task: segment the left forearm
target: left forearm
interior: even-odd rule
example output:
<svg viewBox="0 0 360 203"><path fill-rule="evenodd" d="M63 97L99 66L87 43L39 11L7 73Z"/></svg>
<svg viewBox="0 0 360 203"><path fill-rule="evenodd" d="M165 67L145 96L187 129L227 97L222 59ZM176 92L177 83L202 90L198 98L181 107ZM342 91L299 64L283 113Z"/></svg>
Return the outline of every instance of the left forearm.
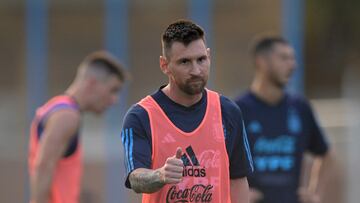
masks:
<svg viewBox="0 0 360 203"><path fill-rule="evenodd" d="M249 203L249 189L248 182L246 177L243 178L235 179L230 180L230 184L231 200L232 203Z"/></svg>
<svg viewBox="0 0 360 203"><path fill-rule="evenodd" d="M315 157L312 165L309 180L308 188L311 192L322 193L327 184L326 183L332 172L332 157L331 152L329 152L323 157Z"/></svg>

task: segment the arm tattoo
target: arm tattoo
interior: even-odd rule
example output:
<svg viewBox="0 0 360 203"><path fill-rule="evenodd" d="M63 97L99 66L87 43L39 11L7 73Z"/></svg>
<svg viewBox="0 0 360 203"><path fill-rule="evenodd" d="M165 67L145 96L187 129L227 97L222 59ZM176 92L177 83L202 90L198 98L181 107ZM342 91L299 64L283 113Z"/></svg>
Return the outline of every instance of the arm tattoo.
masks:
<svg viewBox="0 0 360 203"><path fill-rule="evenodd" d="M160 178L160 171L141 168L135 170L130 174L129 179L131 186L131 187L135 192L140 193L152 193L156 192L161 189L164 185Z"/></svg>

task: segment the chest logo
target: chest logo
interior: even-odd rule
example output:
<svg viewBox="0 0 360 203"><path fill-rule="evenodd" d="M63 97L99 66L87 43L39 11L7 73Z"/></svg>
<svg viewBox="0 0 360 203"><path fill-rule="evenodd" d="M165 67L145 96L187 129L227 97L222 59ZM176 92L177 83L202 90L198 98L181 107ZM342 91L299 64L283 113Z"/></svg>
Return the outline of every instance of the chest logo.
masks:
<svg viewBox="0 0 360 203"><path fill-rule="evenodd" d="M162 143L164 144L169 143L175 143L176 141L174 137L169 133L167 133L161 142Z"/></svg>
<svg viewBox="0 0 360 203"><path fill-rule="evenodd" d="M298 113L295 108L290 108L288 112L288 114L287 123L289 132L293 134L299 134L301 132L302 128L302 124Z"/></svg>
<svg viewBox="0 0 360 203"><path fill-rule="evenodd" d="M257 134L262 132L262 127L259 121L255 120L253 122L252 120L248 126L248 131L253 134Z"/></svg>
<svg viewBox="0 0 360 203"><path fill-rule="evenodd" d="M205 177L206 175L206 171L204 167L201 167L197 157L196 156L195 152L193 150L192 146L190 146L186 148L186 152L183 154L181 158L184 164L183 177L188 177L186 176L195 177Z"/></svg>

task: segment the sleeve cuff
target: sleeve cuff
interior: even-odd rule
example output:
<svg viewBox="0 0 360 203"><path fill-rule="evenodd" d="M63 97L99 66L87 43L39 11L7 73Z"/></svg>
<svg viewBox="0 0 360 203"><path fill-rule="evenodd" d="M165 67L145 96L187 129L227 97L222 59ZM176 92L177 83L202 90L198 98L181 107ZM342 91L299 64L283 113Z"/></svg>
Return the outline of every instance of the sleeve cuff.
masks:
<svg viewBox="0 0 360 203"><path fill-rule="evenodd" d="M237 179L249 176L252 172L253 174L253 169L250 167L247 168L247 169L240 171L236 171L236 173L233 172L232 174L230 171L230 179Z"/></svg>

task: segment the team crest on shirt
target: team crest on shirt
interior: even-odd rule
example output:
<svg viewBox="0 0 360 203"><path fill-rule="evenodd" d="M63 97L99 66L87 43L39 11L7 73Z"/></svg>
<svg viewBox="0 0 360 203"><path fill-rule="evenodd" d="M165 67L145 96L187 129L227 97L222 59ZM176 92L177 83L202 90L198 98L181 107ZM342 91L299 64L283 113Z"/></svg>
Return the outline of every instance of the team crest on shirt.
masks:
<svg viewBox="0 0 360 203"><path fill-rule="evenodd" d="M262 131L262 127L259 121L255 120L251 121L247 128L250 133L254 134L261 133Z"/></svg>
<svg viewBox="0 0 360 203"><path fill-rule="evenodd" d="M288 111L287 120L287 124L289 132L293 134L298 134L300 133L302 129L302 125L301 120L297 111L295 108L290 108Z"/></svg>
<svg viewBox="0 0 360 203"><path fill-rule="evenodd" d="M214 139L215 141L220 143L224 142L224 139L226 139L226 131L224 127L225 126L219 125L218 126L215 122L213 126L212 125L213 136L214 134Z"/></svg>

